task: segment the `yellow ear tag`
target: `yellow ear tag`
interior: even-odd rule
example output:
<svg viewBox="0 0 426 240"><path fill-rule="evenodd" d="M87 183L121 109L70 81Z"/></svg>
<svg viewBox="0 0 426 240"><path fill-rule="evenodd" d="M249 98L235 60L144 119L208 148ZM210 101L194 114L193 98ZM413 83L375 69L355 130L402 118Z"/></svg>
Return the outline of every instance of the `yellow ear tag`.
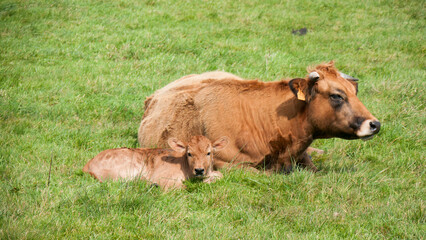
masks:
<svg viewBox="0 0 426 240"><path fill-rule="evenodd" d="M302 101L305 101L306 100L305 97L304 93L299 89L297 94L297 98Z"/></svg>

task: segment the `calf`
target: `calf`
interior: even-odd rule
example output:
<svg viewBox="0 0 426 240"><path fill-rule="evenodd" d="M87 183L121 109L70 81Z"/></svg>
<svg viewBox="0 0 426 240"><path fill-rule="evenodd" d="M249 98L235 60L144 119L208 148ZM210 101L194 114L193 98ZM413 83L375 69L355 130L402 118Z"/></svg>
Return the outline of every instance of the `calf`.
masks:
<svg viewBox="0 0 426 240"><path fill-rule="evenodd" d="M182 188L185 180L192 178L203 178L205 182L210 183L222 177L221 173L217 171L213 171L213 152L223 149L228 143L228 138L223 136L212 144L209 139L203 136L193 136L187 144L175 138L168 138L168 144L173 149L156 149L138 148L134 149L126 148L109 149L100 153L92 159L84 166L83 171L89 173L101 182L107 179L117 180L122 179L129 180L138 178L149 181L160 186L166 190L170 188Z"/></svg>

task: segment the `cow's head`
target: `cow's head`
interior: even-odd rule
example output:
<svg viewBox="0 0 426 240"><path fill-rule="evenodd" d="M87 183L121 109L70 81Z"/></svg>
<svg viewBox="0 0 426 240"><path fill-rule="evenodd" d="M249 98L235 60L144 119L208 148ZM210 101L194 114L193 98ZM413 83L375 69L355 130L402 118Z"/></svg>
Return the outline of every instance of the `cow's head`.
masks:
<svg viewBox="0 0 426 240"><path fill-rule="evenodd" d="M168 143L172 149L178 152L185 154L188 165L192 176L199 177L203 177L209 175L213 168L213 152L218 151L224 148L228 143L228 137L222 137L220 138L212 144L210 140L203 136L193 136L187 145L179 140L175 138L169 138Z"/></svg>
<svg viewBox="0 0 426 240"><path fill-rule="evenodd" d="M289 85L292 91L300 101L305 101L307 104L307 117L309 122L313 128L315 138L321 138L338 137L346 139L369 139L379 132L380 128L380 123L366 108L357 97L358 86L356 81L359 80L339 72L334 66L334 62L320 65L309 71L309 75L304 79L301 78L290 80Z"/></svg>

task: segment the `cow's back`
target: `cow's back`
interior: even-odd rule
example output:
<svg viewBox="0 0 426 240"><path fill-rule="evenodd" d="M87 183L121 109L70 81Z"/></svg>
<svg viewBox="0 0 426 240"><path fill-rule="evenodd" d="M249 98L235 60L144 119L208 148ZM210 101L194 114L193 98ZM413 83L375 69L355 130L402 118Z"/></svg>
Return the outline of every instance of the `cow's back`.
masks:
<svg viewBox="0 0 426 240"><path fill-rule="evenodd" d="M190 86L195 88L201 86L202 81L210 79L221 80L226 79L230 79L243 80L243 79L233 74L225 72L219 71L213 71L211 72L207 72L200 74L191 74L183 77L170 83L164 87L158 90L154 94L154 96L162 97L169 94L182 89L189 89Z"/></svg>
<svg viewBox="0 0 426 240"><path fill-rule="evenodd" d="M220 80L229 79L242 80L242 78L227 72L216 71L200 74L194 74L185 76L177 80L158 90L145 101L145 112L138 133L138 140L141 146L146 147L167 147L167 138L174 137L187 141L194 135L205 135L203 129L200 113L195 105L194 98L195 94L199 92L203 85L203 81L211 79L214 80Z"/></svg>
<svg viewBox="0 0 426 240"><path fill-rule="evenodd" d="M139 129L138 135L139 143L144 147L162 147L166 145L168 137L174 137L188 141L192 135L203 135L210 139L217 139L222 136L230 136L230 144L222 151L215 156L215 168L221 168L220 161L238 163L249 163L255 165L261 162L265 156L271 153L269 142L280 132L277 128L276 109L281 102L291 98L292 94L283 94L282 87L287 83L275 82L267 83L255 80L244 80L231 74L221 73L216 80L213 73L206 73L182 78L159 90L151 97ZM277 97L281 101L276 101Z"/></svg>

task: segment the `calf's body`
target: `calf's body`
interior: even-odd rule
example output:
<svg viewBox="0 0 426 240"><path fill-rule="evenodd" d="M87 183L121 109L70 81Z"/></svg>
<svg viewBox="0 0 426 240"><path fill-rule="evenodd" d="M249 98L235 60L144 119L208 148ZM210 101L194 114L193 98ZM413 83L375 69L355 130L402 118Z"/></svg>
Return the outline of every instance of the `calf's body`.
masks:
<svg viewBox="0 0 426 240"><path fill-rule="evenodd" d="M101 182L108 179L115 180L121 179L126 180L137 179L146 180L159 185L165 189L183 187L183 181L195 177L204 178L204 182L210 183L221 177L221 173L213 170L213 152L221 149L226 146L228 139L225 137L220 138L213 145L206 137L200 136L193 136L187 144L174 138L170 138L168 142L172 149L124 148L111 149L103 151L93 158L84 166L83 171L89 173Z"/></svg>

